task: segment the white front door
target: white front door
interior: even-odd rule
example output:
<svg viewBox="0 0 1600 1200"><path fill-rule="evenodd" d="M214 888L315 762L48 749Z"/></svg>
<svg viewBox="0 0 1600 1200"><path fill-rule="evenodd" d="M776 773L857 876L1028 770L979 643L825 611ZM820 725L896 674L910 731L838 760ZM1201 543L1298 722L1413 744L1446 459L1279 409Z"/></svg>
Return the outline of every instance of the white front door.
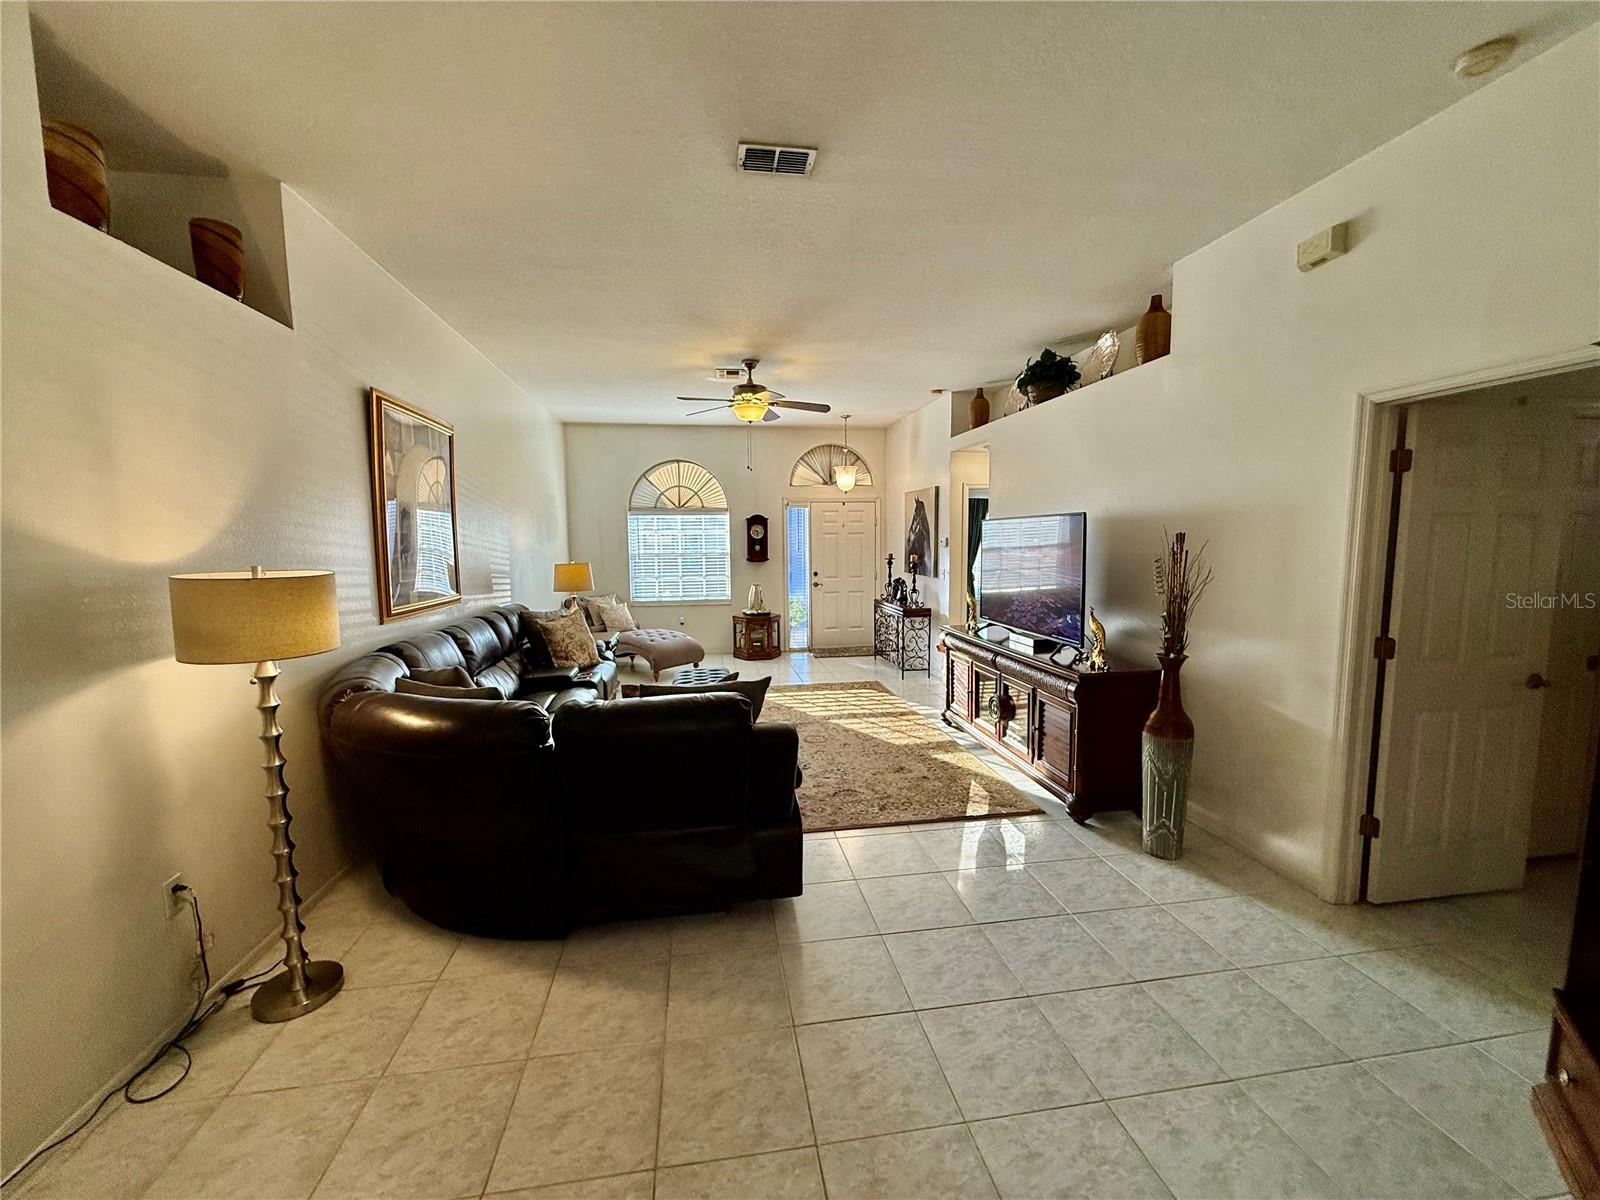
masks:
<svg viewBox="0 0 1600 1200"><path fill-rule="evenodd" d="M875 501L814 501L810 503L810 541L812 576L810 625L812 647L869 647L872 643L872 603L876 579L877 537Z"/></svg>
<svg viewBox="0 0 1600 1200"><path fill-rule="evenodd" d="M1382 825L1373 842L1367 896L1381 902L1520 887L1528 851L1530 810L1545 690L1528 683L1546 668L1552 613L1532 598L1553 592L1563 515L1553 501L1562 491L1563 448L1555 425L1539 419L1535 410L1500 401L1432 401L1409 409L1407 442L1414 449L1413 471L1405 478L1396 554L1391 632L1397 643L1385 695L1375 812Z"/></svg>
<svg viewBox="0 0 1600 1200"><path fill-rule="evenodd" d="M1572 416L1569 465L1561 472L1569 481L1569 497L1564 507L1558 578L1548 662L1543 674L1548 679L1535 778L1529 857L1574 854L1580 852L1590 793L1600 711L1600 416L1580 411Z"/></svg>

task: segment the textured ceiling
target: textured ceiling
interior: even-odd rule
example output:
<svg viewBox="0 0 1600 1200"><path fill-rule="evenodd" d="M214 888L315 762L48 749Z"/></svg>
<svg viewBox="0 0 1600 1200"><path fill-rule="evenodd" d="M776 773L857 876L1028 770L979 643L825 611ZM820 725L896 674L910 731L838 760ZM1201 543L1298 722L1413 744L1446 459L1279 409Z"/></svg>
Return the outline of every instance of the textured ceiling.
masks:
<svg viewBox="0 0 1600 1200"><path fill-rule="evenodd" d="M569 421L681 420L675 393L721 395L708 369L758 354L763 383L879 425L926 402L930 388L965 386L1013 371L1042 344L1130 324L1181 257L1482 86L1455 80L1449 66L1463 48L1510 31L1525 39L1518 63L1596 19L1592 3L545 4L42 3L33 5L44 110L97 128L125 169L260 171L289 183L526 388ZM811 179L743 176L732 165L739 139L821 147Z"/></svg>

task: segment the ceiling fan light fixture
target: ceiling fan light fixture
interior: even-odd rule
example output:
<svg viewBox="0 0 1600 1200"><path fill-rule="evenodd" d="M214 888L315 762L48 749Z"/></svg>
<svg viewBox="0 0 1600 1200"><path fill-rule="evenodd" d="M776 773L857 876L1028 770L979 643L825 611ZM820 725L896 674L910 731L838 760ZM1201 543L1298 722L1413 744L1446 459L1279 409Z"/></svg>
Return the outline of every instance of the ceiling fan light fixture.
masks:
<svg viewBox="0 0 1600 1200"><path fill-rule="evenodd" d="M754 394L742 394L735 397L730 406L731 410L737 419L748 424L758 423L764 419L769 407L765 400Z"/></svg>

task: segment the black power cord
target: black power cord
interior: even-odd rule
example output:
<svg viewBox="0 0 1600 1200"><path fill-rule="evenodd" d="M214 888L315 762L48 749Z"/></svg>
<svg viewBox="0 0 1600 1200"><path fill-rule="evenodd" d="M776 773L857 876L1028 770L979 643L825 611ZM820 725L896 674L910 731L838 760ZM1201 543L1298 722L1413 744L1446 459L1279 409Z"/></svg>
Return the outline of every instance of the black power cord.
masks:
<svg viewBox="0 0 1600 1200"><path fill-rule="evenodd" d="M42 1156L74 1137L90 1125L111 1098L120 1090L126 1102L133 1104L146 1104L170 1094L187 1078L193 1063L192 1055L184 1042L195 1034L206 1020L223 1007L231 997L260 984L265 976L277 969L277 963L252 975L224 984L210 1004L205 1003L212 981L200 904L197 895L186 883L173 886L172 894L185 896L191 906L198 954L203 976L194 1007L181 1030L164 1045L119 1088L112 1088L77 1126L33 1153L1 1183L0 1187L7 1186ZM141 1095L134 1095L135 1085L175 1052L182 1055L183 1064L177 1077L157 1091Z"/></svg>

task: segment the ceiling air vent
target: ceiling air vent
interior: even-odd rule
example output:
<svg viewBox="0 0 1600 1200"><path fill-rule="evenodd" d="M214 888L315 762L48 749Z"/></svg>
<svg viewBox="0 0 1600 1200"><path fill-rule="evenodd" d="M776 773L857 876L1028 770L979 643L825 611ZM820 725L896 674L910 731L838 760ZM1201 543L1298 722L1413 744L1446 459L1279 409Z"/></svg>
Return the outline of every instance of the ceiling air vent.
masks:
<svg viewBox="0 0 1600 1200"><path fill-rule="evenodd" d="M743 143L738 144L738 166L746 172L769 174L808 176L812 171L817 153L815 149Z"/></svg>

